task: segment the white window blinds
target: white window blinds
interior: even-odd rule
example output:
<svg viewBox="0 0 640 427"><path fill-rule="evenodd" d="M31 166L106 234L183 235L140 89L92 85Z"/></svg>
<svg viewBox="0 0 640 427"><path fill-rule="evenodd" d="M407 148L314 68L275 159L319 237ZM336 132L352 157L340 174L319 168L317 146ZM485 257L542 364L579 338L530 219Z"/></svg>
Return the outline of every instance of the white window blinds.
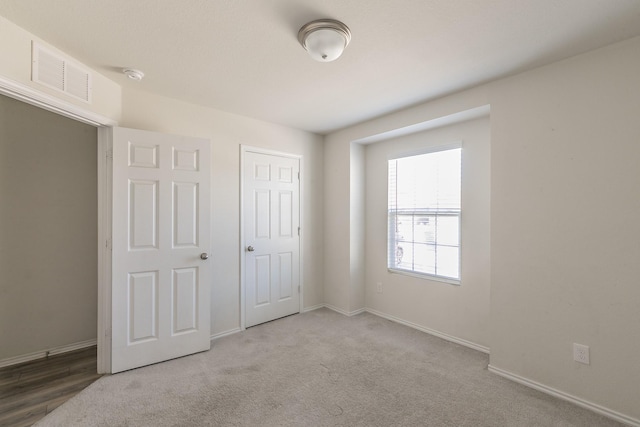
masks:
<svg viewBox="0 0 640 427"><path fill-rule="evenodd" d="M388 268L403 271L440 277L456 281L460 280L461 153L462 149L456 148L388 160L388 182L389 186L388 205Z"/></svg>

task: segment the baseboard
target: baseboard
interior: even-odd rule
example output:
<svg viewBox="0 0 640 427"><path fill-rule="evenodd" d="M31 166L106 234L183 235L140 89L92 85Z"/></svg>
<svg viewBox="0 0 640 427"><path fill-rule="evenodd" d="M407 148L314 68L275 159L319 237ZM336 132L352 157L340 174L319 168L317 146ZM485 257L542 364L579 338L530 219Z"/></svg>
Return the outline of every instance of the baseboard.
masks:
<svg viewBox="0 0 640 427"><path fill-rule="evenodd" d="M364 308L350 312L341 309L330 304L321 304L304 311L309 311L324 307L349 317L365 312L367 312L386 319L421 331L428 334L433 335L451 342L453 342L478 351L488 354L490 353L490 348L456 337L428 328L422 326L370 308Z"/></svg>
<svg viewBox="0 0 640 427"><path fill-rule="evenodd" d="M339 313L349 317L365 312L364 308L350 312L341 309L330 304L324 304L324 308L325 307L331 310Z"/></svg>
<svg viewBox="0 0 640 427"><path fill-rule="evenodd" d="M325 306L325 304L319 304L312 306L303 308L302 313L304 313L312 311L326 307Z"/></svg>
<svg viewBox="0 0 640 427"><path fill-rule="evenodd" d="M640 427L640 420L628 416L618 412L567 393L545 385L494 366L489 365L488 370L493 373L513 381L537 390L560 399L570 402L574 404L625 424L636 427Z"/></svg>
<svg viewBox="0 0 640 427"><path fill-rule="evenodd" d="M229 330L215 334L214 334L210 336L210 340L213 341L217 339L237 333L242 331L242 329L240 328L236 328Z"/></svg>
<svg viewBox="0 0 640 427"><path fill-rule="evenodd" d="M44 358L55 355L82 349L97 345L97 339L92 339L67 345L55 347L31 353L0 360L0 368Z"/></svg>
<svg viewBox="0 0 640 427"><path fill-rule="evenodd" d="M426 333L469 348L488 354L491 352L489 348L463 339L446 334L439 331L428 328L379 311L370 308L366 308L365 311L375 315L418 330Z"/></svg>

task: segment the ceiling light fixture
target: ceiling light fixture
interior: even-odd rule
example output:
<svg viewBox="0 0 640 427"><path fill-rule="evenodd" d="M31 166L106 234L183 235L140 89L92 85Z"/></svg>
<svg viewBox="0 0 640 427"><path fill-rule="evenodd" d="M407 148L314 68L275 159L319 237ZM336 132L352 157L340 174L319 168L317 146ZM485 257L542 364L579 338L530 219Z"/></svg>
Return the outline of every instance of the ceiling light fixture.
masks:
<svg viewBox="0 0 640 427"><path fill-rule="evenodd" d="M339 21L330 19L320 19L308 23L301 27L298 33L298 39L300 43L308 52L313 59L320 62L328 62L333 61L340 57L344 50L351 40L351 33L348 27L343 23Z"/></svg>
<svg viewBox="0 0 640 427"><path fill-rule="evenodd" d="M126 68L121 71L128 77L128 78L136 81L140 81L144 77L144 73L142 71L135 69L130 68Z"/></svg>

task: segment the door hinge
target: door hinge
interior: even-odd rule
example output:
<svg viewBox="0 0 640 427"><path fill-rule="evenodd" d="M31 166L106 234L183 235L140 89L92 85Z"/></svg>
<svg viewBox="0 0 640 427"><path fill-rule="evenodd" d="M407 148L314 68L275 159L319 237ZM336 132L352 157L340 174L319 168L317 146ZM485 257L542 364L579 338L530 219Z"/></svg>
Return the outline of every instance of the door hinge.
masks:
<svg viewBox="0 0 640 427"><path fill-rule="evenodd" d="M298 230L298 236L300 236L301 229L299 226L297 232Z"/></svg>
<svg viewBox="0 0 640 427"><path fill-rule="evenodd" d="M297 173L298 180L300 180L300 172Z"/></svg>
<svg viewBox="0 0 640 427"><path fill-rule="evenodd" d="M112 250L112 238L107 238L106 241L105 246L108 250Z"/></svg>
<svg viewBox="0 0 640 427"><path fill-rule="evenodd" d="M112 332L111 328L109 328L105 330L105 338L111 338L112 334Z"/></svg>
<svg viewBox="0 0 640 427"><path fill-rule="evenodd" d="M299 285L298 288L298 293L300 293L301 289Z"/></svg>
<svg viewBox="0 0 640 427"><path fill-rule="evenodd" d="M113 149L111 148L107 150L106 150L105 154L107 159L113 159Z"/></svg>

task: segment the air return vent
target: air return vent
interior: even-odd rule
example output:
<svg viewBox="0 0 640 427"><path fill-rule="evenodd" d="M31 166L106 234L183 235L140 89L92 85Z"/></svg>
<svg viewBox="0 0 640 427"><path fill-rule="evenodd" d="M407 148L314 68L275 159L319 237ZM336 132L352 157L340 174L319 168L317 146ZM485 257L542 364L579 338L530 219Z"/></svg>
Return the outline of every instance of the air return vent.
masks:
<svg viewBox="0 0 640 427"><path fill-rule="evenodd" d="M71 60L39 44L34 42L32 52L32 81L39 83L62 92L77 99L91 103L91 75L88 71Z"/></svg>

